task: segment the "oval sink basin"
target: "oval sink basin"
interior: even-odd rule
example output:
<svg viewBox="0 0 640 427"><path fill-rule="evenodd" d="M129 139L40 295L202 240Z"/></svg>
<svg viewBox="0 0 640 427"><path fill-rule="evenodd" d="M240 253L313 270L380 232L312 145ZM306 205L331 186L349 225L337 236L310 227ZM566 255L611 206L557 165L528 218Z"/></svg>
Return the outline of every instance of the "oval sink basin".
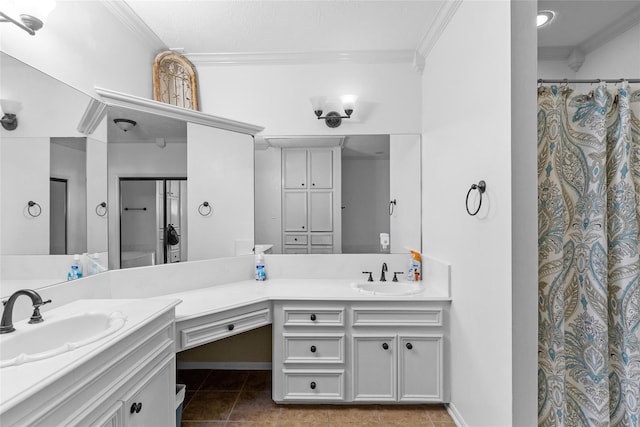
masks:
<svg viewBox="0 0 640 427"><path fill-rule="evenodd" d="M389 281L387 282L359 282L351 284L353 288L365 293L376 295L398 296L415 294L422 291L422 287L420 284L407 282L393 282Z"/></svg>
<svg viewBox="0 0 640 427"><path fill-rule="evenodd" d="M38 324L23 324L12 333L0 336L0 368L6 367L49 358L78 348L97 341L114 333L124 326L127 317L119 312L108 313L94 312L84 312L60 319L47 320L45 315L45 320Z"/></svg>

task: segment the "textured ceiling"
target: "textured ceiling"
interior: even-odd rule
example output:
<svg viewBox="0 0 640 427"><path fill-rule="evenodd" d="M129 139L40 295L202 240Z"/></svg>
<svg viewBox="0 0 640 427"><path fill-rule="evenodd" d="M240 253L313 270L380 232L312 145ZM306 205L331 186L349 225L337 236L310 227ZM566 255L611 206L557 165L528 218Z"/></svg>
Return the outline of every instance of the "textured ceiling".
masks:
<svg viewBox="0 0 640 427"><path fill-rule="evenodd" d="M315 52L364 51L369 50L415 50L427 31L443 1L439 0L407 1L380 1L376 0L360 1L330 0L315 1L309 0L287 1L160 1L126 0L133 10L169 48L183 48L186 54L200 53Z"/></svg>

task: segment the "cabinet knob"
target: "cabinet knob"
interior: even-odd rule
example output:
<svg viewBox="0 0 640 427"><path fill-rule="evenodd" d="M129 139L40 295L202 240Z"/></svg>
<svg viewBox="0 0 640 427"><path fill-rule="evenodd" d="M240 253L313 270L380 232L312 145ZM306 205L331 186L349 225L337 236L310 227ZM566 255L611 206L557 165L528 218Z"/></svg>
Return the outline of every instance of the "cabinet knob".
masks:
<svg viewBox="0 0 640 427"><path fill-rule="evenodd" d="M303 229L305 229L305 226L300 227Z"/></svg>
<svg viewBox="0 0 640 427"><path fill-rule="evenodd" d="M294 241L298 241L298 239L296 238L294 238Z"/></svg>
<svg viewBox="0 0 640 427"><path fill-rule="evenodd" d="M310 320L313 321L317 320L316 319L316 315L315 314L311 314L310 316Z"/></svg>
<svg viewBox="0 0 640 427"><path fill-rule="evenodd" d="M131 414L138 413L141 411L142 407L142 403L140 402L133 402L131 406L130 411Z"/></svg>
<svg viewBox="0 0 640 427"><path fill-rule="evenodd" d="M228 330L231 331L234 329L234 324L229 324L228 326Z"/></svg>
<svg viewBox="0 0 640 427"><path fill-rule="evenodd" d="M312 183L312 186L315 186L315 183Z"/></svg>
<svg viewBox="0 0 640 427"><path fill-rule="evenodd" d="M389 349L389 345L387 343L383 343L382 346L382 347L384 350L388 350Z"/></svg>
<svg viewBox="0 0 640 427"><path fill-rule="evenodd" d="M317 388L316 387L316 383L315 382L311 382L310 384L310 388L313 389Z"/></svg>
<svg viewBox="0 0 640 427"><path fill-rule="evenodd" d="M407 349L411 350L413 347L411 343L407 343L406 346Z"/></svg>
<svg viewBox="0 0 640 427"><path fill-rule="evenodd" d="M300 185L304 187L306 185L303 183Z"/></svg>
<svg viewBox="0 0 640 427"><path fill-rule="evenodd" d="M317 349L315 348L317 347L312 345L310 348L310 351L313 353L315 353Z"/></svg>

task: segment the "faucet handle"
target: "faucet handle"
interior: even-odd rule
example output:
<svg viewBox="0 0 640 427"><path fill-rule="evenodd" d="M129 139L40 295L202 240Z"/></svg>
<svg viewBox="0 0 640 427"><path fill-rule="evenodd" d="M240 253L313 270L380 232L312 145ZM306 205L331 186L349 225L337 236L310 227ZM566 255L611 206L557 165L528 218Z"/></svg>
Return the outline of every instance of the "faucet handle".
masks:
<svg viewBox="0 0 640 427"><path fill-rule="evenodd" d="M40 312L40 307L44 305L52 302L51 298L48 300L41 302L43 303L35 304L33 305L34 309L33 313L28 322L29 324L33 324L42 322L44 320Z"/></svg>
<svg viewBox="0 0 640 427"><path fill-rule="evenodd" d="M367 280L369 282L373 282L372 272L370 271L364 271L361 273L365 274L369 274L369 276Z"/></svg>
<svg viewBox="0 0 640 427"><path fill-rule="evenodd" d="M52 302L52 300L50 299L48 300L41 302L43 303L37 304L33 304L34 308L38 308L46 304L48 304Z"/></svg>
<svg viewBox="0 0 640 427"><path fill-rule="evenodd" d="M394 276L392 280L394 282L398 282L397 274L404 274L404 272L402 271L398 272L394 272Z"/></svg>

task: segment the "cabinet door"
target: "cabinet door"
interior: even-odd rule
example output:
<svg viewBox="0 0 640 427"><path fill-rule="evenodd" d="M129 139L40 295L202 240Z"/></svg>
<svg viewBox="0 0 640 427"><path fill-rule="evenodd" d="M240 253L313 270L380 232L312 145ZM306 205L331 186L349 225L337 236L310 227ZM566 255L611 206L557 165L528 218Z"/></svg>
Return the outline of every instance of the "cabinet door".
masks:
<svg viewBox="0 0 640 427"><path fill-rule="evenodd" d="M284 192L283 199L284 227L284 231L307 231L307 192Z"/></svg>
<svg viewBox="0 0 640 427"><path fill-rule="evenodd" d="M353 401L392 401L396 399L396 365L395 354L396 340L394 336L371 336L353 335Z"/></svg>
<svg viewBox="0 0 640 427"><path fill-rule="evenodd" d="M284 188L289 189L307 189L307 154L306 150L283 150L283 164Z"/></svg>
<svg viewBox="0 0 640 427"><path fill-rule="evenodd" d="M310 201L310 232L328 232L333 231L333 191L318 191L309 193Z"/></svg>
<svg viewBox="0 0 640 427"><path fill-rule="evenodd" d="M399 337L399 401L443 401L443 367L442 362L443 358L442 335L429 335L410 336L404 335Z"/></svg>
<svg viewBox="0 0 640 427"><path fill-rule="evenodd" d="M314 189L329 189L333 188L333 150L312 150L309 152L310 170L310 184L309 188Z"/></svg>
<svg viewBox="0 0 640 427"><path fill-rule="evenodd" d="M174 359L170 358L159 364L157 368L153 370L142 380L138 386L128 393L124 400L125 424L128 426L157 426L170 425L175 418L175 375L172 366Z"/></svg>

